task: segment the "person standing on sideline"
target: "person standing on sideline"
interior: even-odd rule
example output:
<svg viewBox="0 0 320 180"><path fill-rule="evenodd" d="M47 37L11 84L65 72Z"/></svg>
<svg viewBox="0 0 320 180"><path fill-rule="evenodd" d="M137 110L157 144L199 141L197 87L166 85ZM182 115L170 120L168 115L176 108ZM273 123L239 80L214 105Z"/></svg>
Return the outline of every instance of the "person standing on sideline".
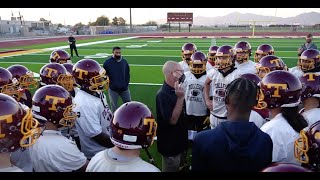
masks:
<svg viewBox="0 0 320 180"><path fill-rule="evenodd" d="M187 128L184 124L184 118L185 114L183 110L184 102L184 88L182 84L185 77L183 68L179 64L178 62L171 61L167 61L164 65L162 70L165 77L165 80L162 86L157 93L156 98L156 110L158 127L157 132L157 145L158 151L162 156L162 172L176 172L183 168L186 163L186 158L188 146L188 132Z"/></svg>
<svg viewBox="0 0 320 180"><path fill-rule="evenodd" d="M300 46L300 48L298 50L298 56L302 56L301 55L305 50L310 49L317 49L317 47L312 41L312 36L313 38L312 34L308 34L306 37L306 42Z"/></svg>
<svg viewBox="0 0 320 180"><path fill-rule="evenodd" d="M113 56L108 59L104 62L103 66L104 70L105 68L106 74L109 78L109 88L108 92L111 105L111 109L113 113L118 108L118 104L117 104L119 96L120 96L123 102L124 103L129 102L131 101L131 97L129 87L128 89L130 78L130 69L128 64L126 60L121 55L121 48L117 46L115 47L114 47L112 52Z"/></svg>
<svg viewBox="0 0 320 180"><path fill-rule="evenodd" d="M75 42L76 44L76 39L74 38L72 33L70 33L70 37L68 37L68 42L70 46L70 49L71 57L73 57L73 49L75 52L77 57L79 57L76 45Z"/></svg>

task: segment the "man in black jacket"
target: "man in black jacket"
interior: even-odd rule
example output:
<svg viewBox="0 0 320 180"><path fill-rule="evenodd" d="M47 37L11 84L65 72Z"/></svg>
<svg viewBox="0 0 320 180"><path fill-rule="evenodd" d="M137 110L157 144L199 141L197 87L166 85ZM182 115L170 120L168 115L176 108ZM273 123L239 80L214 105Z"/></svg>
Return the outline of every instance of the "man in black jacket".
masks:
<svg viewBox="0 0 320 180"><path fill-rule="evenodd" d="M131 97L129 88L130 74L130 69L128 64L126 60L121 55L121 48L117 46L113 48L113 56L108 59L104 62L103 67L106 71L107 76L108 74L109 80L109 87L108 92L111 105L111 109L113 113L118 108L118 104L117 104L119 96L120 96L123 102L124 103L129 102L131 101Z"/></svg>
<svg viewBox="0 0 320 180"><path fill-rule="evenodd" d="M71 32L70 37L68 37L68 41L70 46L71 57L73 57L73 51L74 49L77 56L78 57L79 57L77 49L76 44L75 45L76 40L73 36Z"/></svg>

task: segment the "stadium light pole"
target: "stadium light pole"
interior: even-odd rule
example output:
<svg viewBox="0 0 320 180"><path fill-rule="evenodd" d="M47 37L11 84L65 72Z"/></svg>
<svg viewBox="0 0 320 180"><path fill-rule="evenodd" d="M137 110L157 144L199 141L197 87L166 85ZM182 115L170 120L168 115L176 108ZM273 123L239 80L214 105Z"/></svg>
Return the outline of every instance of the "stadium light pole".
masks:
<svg viewBox="0 0 320 180"><path fill-rule="evenodd" d="M130 9L130 34L132 31L132 21L131 8Z"/></svg>

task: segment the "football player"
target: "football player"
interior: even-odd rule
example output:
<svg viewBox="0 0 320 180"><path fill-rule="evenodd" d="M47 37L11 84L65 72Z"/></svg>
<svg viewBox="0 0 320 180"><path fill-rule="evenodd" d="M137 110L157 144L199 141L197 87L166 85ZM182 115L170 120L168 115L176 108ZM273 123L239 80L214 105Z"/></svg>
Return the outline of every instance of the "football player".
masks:
<svg viewBox="0 0 320 180"><path fill-rule="evenodd" d="M179 62L179 63L184 71L185 72L190 71L189 64L191 59L191 55L196 52L197 52L197 48L195 44L191 43L185 43L182 47L181 53L182 59L183 60Z"/></svg>
<svg viewBox="0 0 320 180"><path fill-rule="evenodd" d="M161 172L158 168L154 166L153 160L148 152L147 148L152 145L155 135L156 137L157 124L151 111L145 104L135 101L131 101L122 105L115 111L111 126L111 140L114 145L114 147L97 153L91 160L85 172ZM150 164L144 161L139 157L141 149L145 149L151 161Z"/></svg>
<svg viewBox="0 0 320 180"><path fill-rule="evenodd" d="M102 92L108 88L109 79L105 72L104 68L102 68L98 62L92 59L82 59L75 64L73 68L73 76L76 82L80 87L79 91L76 95L74 99L74 103L76 104L75 111L78 115L78 118L76 122L76 128L78 131L81 146L81 150L85 155L89 160L97 153L107 148L111 148L113 145L110 139L110 124L113 116L106 99L106 95Z"/></svg>

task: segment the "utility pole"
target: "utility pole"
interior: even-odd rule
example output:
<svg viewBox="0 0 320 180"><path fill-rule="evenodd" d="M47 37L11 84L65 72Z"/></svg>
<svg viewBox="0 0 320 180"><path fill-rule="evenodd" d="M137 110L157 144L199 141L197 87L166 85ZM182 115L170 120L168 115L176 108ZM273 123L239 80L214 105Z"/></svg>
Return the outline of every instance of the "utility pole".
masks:
<svg viewBox="0 0 320 180"><path fill-rule="evenodd" d="M132 20L131 7L130 10L130 32L132 32Z"/></svg>
<svg viewBox="0 0 320 180"><path fill-rule="evenodd" d="M253 28L252 33L252 37L256 36L255 35L255 26L256 22L274 22L270 20L252 20L250 21L239 21L242 22L252 22L253 24L252 30Z"/></svg>

